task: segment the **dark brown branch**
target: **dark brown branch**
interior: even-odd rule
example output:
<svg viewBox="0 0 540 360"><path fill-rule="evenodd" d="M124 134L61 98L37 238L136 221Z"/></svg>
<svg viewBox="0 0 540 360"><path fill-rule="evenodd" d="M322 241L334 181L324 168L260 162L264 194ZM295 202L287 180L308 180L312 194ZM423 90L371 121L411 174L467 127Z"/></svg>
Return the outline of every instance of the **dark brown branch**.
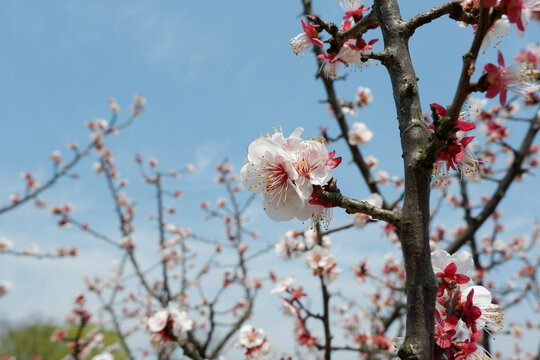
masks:
<svg viewBox="0 0 540 360"><path fill-rule="evenodd" d="M163 250L164 248L165 238L163 214L164 210L163 205L163 196L161 180L161 175L158 174L154 183L156 187L157 209L157 215L159 235L159 241L160 249ZM163 259L162 264L163 287L162 291L162 295L166 304L171 300L170 291L168 283L168 273L166 261L167 260ZM184 272L181 273L184 274Z"/></svg>
<svg viewBox="0 0 540 360"><path fill-rule="evenodd" d="M414 33L417 28L427 24L434 20L443 16L449 14L451 18L460 21L470 22L471 20L465 12L459 2L449 2L437 8L433 8L430 10L416 16L407 21L404 27L405 33L410 37Z"/></svg>
<svg viewBox="0 0 540 360"><path fill-rule="evenodd" d="M335 186L329 191L324 189L319 186L314 186L313 189L318 198L323 201L344 209L350 214L361 213L369 215L375 219L382 220L398 227L400 223L400 215L394 211L388 210L374 206L365 201L361 201L343 196Z"/></svg>

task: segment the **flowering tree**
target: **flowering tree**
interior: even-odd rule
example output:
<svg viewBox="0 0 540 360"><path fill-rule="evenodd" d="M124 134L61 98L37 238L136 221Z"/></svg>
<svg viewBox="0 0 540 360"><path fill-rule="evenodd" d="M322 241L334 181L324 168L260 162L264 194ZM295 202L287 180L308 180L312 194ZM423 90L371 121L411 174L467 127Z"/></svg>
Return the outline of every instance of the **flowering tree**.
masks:
<svg viewBox="0 0 540 360"><path fill-rule="evenodd" d="M481 59L480 53L513 24L519 34L525 31L529 20L540 18L540 2L531 0L476 0L447 3L403 21L397 0L375 0L369 8L359 0L340 0L344 20L339 26L314 14L311 0L303 0L302 32L289 41L296 55L313 48L330 115L338 122L337 136L325 127L319 137L303 137L303 129L277 130L248 144L247 159L237 175L228 159L217 165L217 183L223 186L227 197L199 204L209 221L221 220L224 228L223 237L217 240L183 226L171 218L178 210L169 202L181 199L183 192L169 189L179 178L195 171L190 163L181 170L159 171L158 159L134 156L142 178L154 196L156 209L145 217L155 225L159 253L154 264L142 265L135 228L136 201L126 194L129 181L121 177L111 148L105 145L105 138L128 125L144 110L145 100L137 95L129 120L117 124L118 105L111 99L112 120L87 122L92 141L83 150L73 143L74 157L66 164L58 151L51 155L55 173L41 186L30 172L21 174L26 183L25 194L12 194L10 204L0 209L0 215L34 199L37 207L48 207L40 195L62 177L70 176L78 160L96 150L97 160L92 169L102 176L111 199L120 234L112 236L76 216L69 203L49 207L61 227L74 226L119 252L119 261L111 266L111 278L87 277L85 293L77 294L68 322L79 330L73 335L59 329L51 340L67 344L71 359L87 359L96 348L101 353L92 359L112 359L120 346L130 360L145 356L168 360L181 356L193 359L239 358L238 347L246 358L290 359L359 357L369 359L399 358L404 359L484 359L503 356L490 337L503 330L503 310L532 301L537 312L540 289L536 276L540 261L535 258L540 237L540 225L530 218L530 234L517 234L505 240L502 212L497 208L512 184L531 174L538 165L538 146L533 143L540 126L538 72L540 47L531 43L512 59L499 50L496 59ZM377 158L363 155L361 147L376 138L366 123L347 121L373 100L371 89L360 86L353 102L338 97L334 83L345 79L344 68L365 68L372 63L382 63L390 76L402 149L403 174L391 178L385 170L376 171ZM470 50L464 56L451 104L446 106L432 93L428 111L424 113L408 43L416 31L445 15L472 30ZM359 230L382 222L383 233L403 255L403 262L389 254L377 272L367 259L358 259L350 270L357 282L368 291L369 302L362 301L352 286L338 287L343 270L339 254L333 252L330 235ZM270 282L293 326L295 354L277 344L252 322L256 301L270 291L260 292L265 282ZM302 220L307 226L281 234L263 234L277 241L271 247L249 246L246 239L259 237L257 231L248 229L248 210L257 194L261 196L263 209L272 221ZM253 263L273 249L284 261L303 256L308 275L315 277L316 289L275 267L268 274ZM369 192L363 201L341 194L337 170L352 161ZM59 249L57 254L41 254L34 244L14 251L10 239L0 239L0 252L5 255L44 257L77 256L77 248ZM101 326L109 326L120 335L120 344L104 346L99 330L84 331L97 318ZM515 358L535 358L533 347L515 347ZM517 338L522 336L524 326L512 320L506 332ZM514 273L512 281L494 279L489 275L499 270ZM351 214L347 223L335 226L331 221L337 212ZM448 211L464 220L450 233ZM102 305L96 315L86 306L91 295ZM337 154L329 148L342 140L350 153ZM0 297L8 294L11 284L1 282ZM538 326L532 319L524 325L531 330ZM521 135L510 138L510 129Z"/></svg>

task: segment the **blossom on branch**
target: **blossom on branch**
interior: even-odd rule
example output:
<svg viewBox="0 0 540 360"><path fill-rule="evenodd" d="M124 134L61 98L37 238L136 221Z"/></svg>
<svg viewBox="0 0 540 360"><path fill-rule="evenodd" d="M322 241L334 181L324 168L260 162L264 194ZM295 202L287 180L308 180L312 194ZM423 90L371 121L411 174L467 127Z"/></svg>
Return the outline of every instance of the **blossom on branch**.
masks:
<svg viewBox="0 0 540 360"><path fill-rule="evenodd" d="M538 91L538 84L534 85L527 82L535 78L535 72L531 71L522 63L506 66L503 56L500 50L498 50L498 66L491 63L487 64L484 68L487 74L487 79L489 83L489 86L486 93L486 98L493 98L500 94L500 104L505 107L507 96L507 91L511 91L519 95L524 96L531 92Z"/></svg>
<svg viewBox="0 0 540 360"><path fill-rule="evenodd" d="M262 329L255 329L251 326L246 324L242 326L240 330L239 337L236 341L233 346L237 348L239 347L245 350L245 356L249 359L253 359L258 358L266 354L271 350L271 346L266 337Z"/></svg>
<svg viewBox="0 0 540 360"><path fill-rule="evenodd" d="M247 162L241 169L240 176L244 185L252 192L258 194L263 194L264 209L270 218L276 221L286 221L296 217L301 220L306 220L315 215L315 221L319 220L317 208L310 206L319 204L313 204L313 185L326 186L332 177L332 169L339 165L341 158L334 158L335 152L328 153L323 140L314 138L306 140L299 138L304 129L298 128L286 139L281 131L276 131L273 135L269 135L257 139L249 145Z"/></svg>
<svg viewBox="0 0 540 360"><path fill-rule="evenodd" d="M293 49L293 51L296 55L303 54L307 50L313 45L323 48L323 42L318 38L318 34L317 30L312 23L306 24L302 18L301 23L304 31L289 41L289 42Z"/></svg>
<svg viewBox="0 0 540 360"><path fill-rule="evenodd" d="M365 123L361 122L354 122L348 133L348 141L350 145L363 145L371 140L373 136L373 132L369 129Z"/></svg>

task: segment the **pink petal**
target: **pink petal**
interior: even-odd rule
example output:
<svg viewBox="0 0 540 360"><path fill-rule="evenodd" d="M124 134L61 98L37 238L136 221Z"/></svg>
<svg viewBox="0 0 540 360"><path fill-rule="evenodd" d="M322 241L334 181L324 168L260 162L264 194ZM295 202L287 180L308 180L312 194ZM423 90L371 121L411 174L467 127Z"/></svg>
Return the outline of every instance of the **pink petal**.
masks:
<svg viewBox="0 0 540 360"><path fill-rule="evenodd" d="M499 49L498 51L498 64L502 67L506 66L505 65L503 56L501 51Z"/></svg>
<svg viewBox="0 0 540 360"><path fill-rule="evenodd" d="M434 106L438 114L442 117L444 117L446 115L447 111L444 107L439 104L435 103L431 103L430 106L432 109Z"/></svg>
<svg viewBox="0 0 540 360"><path fill-rule="evenodd" d="M463 131L468 131L472 130L476 128L476 126L474 123L466 121L462 121L458 120L457 122L457 126Z"/></svg>

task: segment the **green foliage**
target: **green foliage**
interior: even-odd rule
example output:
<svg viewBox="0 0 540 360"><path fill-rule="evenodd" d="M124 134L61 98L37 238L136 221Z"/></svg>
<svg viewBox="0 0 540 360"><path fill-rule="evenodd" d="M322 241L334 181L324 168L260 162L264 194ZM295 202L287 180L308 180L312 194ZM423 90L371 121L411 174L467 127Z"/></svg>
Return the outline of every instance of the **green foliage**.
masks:
<svg viewBox="0 0 540 360"><path fill-rule="evenodd" d="M55 342L51 341L52 336L57 330L66 329L67 333L66 338L73 338L77 332L78 327L73 325L66 325L65 327L39 319L34 319L20 324L12 324L4 321L0 321L0 356L5 355L13 356L18 360L32 360L33 355L40 355L40 359L44 360L53 359L61 359L72 351L67 345L67 342ZM117 335L114 331L105 330L101 332L104 336L104 347L101 349L94 349L86 359L90 359L108 346L115 343L119 343L119 339ZM115 360L123 360L127 359L124 351L121 350L113 354ZM83 339L87 333L96 327L88 324L84 329L83 334Z"/></svg>

